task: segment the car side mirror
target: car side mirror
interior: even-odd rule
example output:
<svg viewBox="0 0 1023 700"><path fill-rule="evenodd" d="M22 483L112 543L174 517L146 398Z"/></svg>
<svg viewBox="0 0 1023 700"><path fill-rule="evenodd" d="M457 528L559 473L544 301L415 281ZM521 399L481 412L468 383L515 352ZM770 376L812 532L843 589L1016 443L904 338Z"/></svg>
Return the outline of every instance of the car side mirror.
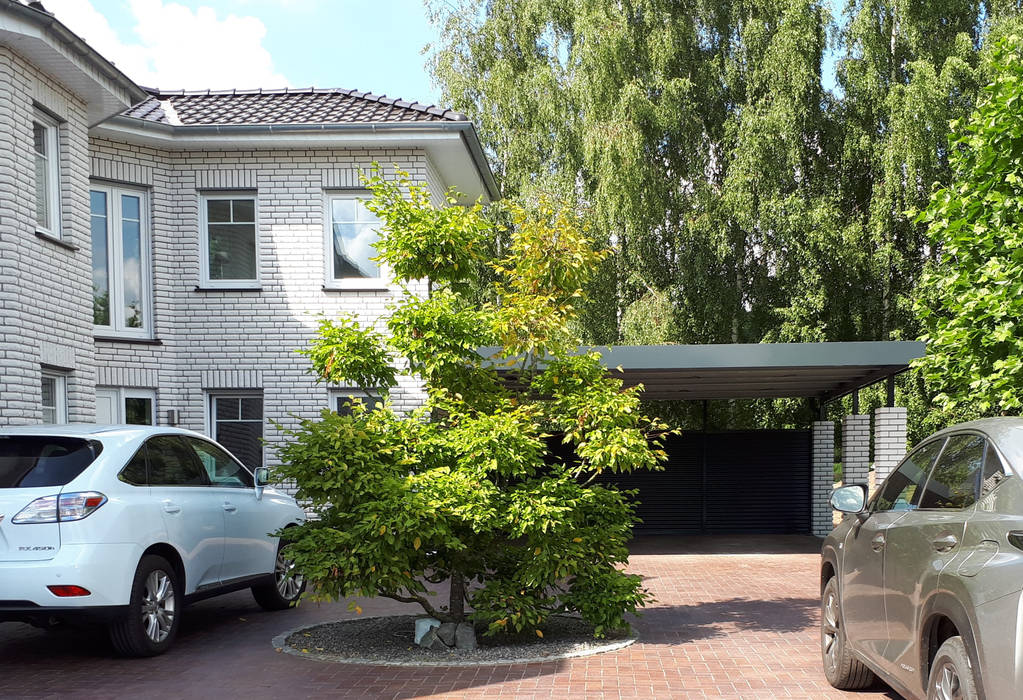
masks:
<svg viewBox="0 0 1023 700"><path fill-rule="evenodd" d="M862 513L866 504L867 496L867 487L862 484L854 484L835 488L830 497L830 504L834 509L844 513Z"/></svg>
<svg viewBox="0 0 1023 700"><path fill-rule="evenodd" d="M259 467L254 470L254 478L255 490L257 499L261 499L265 485L269 482L269 469L266 467Z"/></svg>

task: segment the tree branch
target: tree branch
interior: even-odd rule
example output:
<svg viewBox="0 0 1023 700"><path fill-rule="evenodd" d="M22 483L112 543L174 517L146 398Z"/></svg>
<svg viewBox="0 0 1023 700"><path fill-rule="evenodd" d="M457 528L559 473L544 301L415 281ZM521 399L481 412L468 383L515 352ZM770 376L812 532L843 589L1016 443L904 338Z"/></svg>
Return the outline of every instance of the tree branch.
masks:
<svg viewBox="0 0 1023 700"><path fill-rule="evenodd" d="M388 598L405 603L417 603L431 616L439 619L449 617L440 613L424 598L420 596L402 596L397 594L383 593L379 593L380 596Z"/></svg>

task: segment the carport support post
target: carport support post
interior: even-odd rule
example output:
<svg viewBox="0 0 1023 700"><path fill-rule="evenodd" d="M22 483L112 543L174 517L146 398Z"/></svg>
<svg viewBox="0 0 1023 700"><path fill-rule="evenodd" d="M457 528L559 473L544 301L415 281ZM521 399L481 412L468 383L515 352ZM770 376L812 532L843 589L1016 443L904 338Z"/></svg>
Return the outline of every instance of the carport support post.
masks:
<svg viewBox="0 0 1023 700"><path fill-rule="evenodd" d="M874 414L874 451L875 485L878 487L905 455L907 442L907 408L889 406L877 408Z"/></svg>
<svg viewBox="0 0 1023 700"><path fill-rule="evenodd" d="M834 481L834 470L835 426L833 421L819 420L813 422L812 429L812 463L811 526L813 534L819 536L825 536L833 529L832 518L832 511L829 500Z"/></svg>
<svg viewBox="0 0 1023 700"><path fill-rule="evenodd" d="M842 458L843 484L868 484L870 455L870 433L871 419L870 415L848 415L843 418L842 427Z"/></svg>

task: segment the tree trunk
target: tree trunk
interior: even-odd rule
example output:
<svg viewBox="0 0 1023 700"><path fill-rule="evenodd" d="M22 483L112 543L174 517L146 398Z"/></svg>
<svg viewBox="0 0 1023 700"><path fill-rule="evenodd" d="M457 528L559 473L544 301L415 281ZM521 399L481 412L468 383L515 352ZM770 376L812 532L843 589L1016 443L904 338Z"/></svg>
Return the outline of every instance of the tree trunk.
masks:
<svg viewBox="0 0 1023 700"><path fill-rule="evenodd" d="M449 614L453 622L463 622L465 618L465 580L463 576L459 571L452 572L450 581Z"/></svg>

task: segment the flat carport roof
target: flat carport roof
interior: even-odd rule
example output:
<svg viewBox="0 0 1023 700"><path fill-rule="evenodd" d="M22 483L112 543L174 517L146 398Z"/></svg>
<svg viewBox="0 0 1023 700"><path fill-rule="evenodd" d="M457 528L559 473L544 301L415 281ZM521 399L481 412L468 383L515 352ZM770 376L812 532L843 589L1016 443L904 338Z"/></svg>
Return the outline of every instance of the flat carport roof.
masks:
<svg viewBox="0 0 1023 700"><path fill-rule="evenodd" d="M643 383L645 400L696 400L809 397L825 403L907 370L912 360L924 356L925 344L918 341L873 341L867 342L774 343L746 344L668 345L645 346L635 345L598 346L580 349L600 351L605 366L629 386ZM481 354L491 357L498 348L481 348Z"/></svg>

